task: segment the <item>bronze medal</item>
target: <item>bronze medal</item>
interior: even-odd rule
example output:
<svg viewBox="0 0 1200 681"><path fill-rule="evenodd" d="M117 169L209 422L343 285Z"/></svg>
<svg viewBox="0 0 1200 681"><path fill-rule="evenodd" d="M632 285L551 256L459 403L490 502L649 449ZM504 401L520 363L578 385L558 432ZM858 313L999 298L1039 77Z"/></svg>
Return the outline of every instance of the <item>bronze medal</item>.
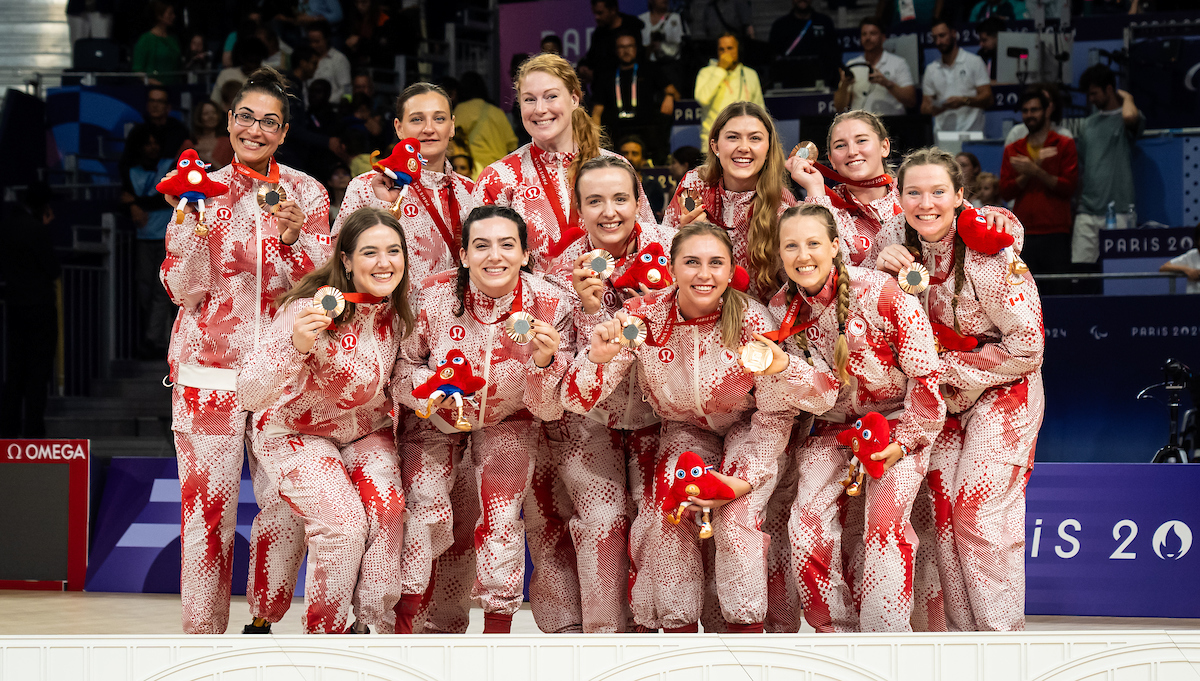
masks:
<svg viewBox="0 0 1200 681"><path fill-rule="evenodd" d="M615 270L615 260L609 252L603 249L596 249L585 254L585 263L603 280L609 278Z"/></svg>
<svg viewBox="0 0 1200 681"><path fill-rule="evenodd" d="M915 262L901 269L897 276L900 288L909 294L916 295L924 291L928 288L930 281L930 276L928 271L921 263Z"/></svg>
<svg viewBox="0 0 1200 681"><path fill-rule="evenodd" d="M699 196L697 192L689 189L684 192L682 196L682 206L686 212L692 212L699 204Z"/></svg>
<svg viewBox="0 0 1200 681"><path fill-rule="evenodd" d="M819 152L816 146L813 142L805 140L795 146L791 152L790 156L795 156L813 162L817 161Z"/></svg>
<svg viewBox="0 0 1200 681"><path fill-rule="evenodd" d="M509 316L506 323L506 333L513 341L520 345L528 344L532 339L534 335L533 327L534 317L528 313L521 311L514 311Z"/></svg>
<svg viewBox="0 0 1200 681"><path fill-rule="evenodd" d="M748 370L752 372L757 373L764 371L769 368L773 360L773 354L769 346L761 341L755 340L743 346L741 353L741 361L743 366Z"/></svg>
<svg viewBox="0 0 1200 681"><path fill-rule="evenodd" d="M648 336L648 330L644 321L638 317L630 317L621 330L621 334L618 339L619 343L624 347L635 349L644 343Z"/></svg>
<svg viewBox="0 0 1200 681"><path fill-rule="evenodd" d="M345 300L342 293L334 287L330 286L322 286L316 293L313 298L313 304L318 307L322 308L329 317L334 318L338 317L345 309Z"/></svg>
<svg viewBox="0 0 1200 681"><path fill-rule="evenodd" d="M258 204L262 210L272 214L278 213L282 202L287 199L287 193L283 186L274 184L263 184L258 189L256 193L256 197Z"/></svg>
<svg viewBox="0 0 1200 681"><path fill-rule="evenodd" d="M1029 271L1028 267L1018 255L1010 249L1010 261L1008 267L1008 282L1010 286L1020 285L1024 283L1024 274Z"/></svg>

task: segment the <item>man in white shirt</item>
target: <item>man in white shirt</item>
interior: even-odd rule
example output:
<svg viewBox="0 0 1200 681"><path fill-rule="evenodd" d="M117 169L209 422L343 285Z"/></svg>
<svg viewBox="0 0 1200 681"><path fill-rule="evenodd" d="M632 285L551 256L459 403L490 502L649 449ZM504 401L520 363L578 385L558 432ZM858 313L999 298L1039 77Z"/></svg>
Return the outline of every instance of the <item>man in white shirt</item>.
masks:
<svg viewBox="0 0 1200 681"><path fill-rule="evenodd" d="M710 128L719 114L728 104L739 101L749 101L765 107L760 81L756 71L739 62L739 41L733 34L727 34L718 40L718 60L710 60L710 65L701 69L697 76L694 91L695 100L702 106L704 114L701 124L700 135L703 148L708 148L708 137Z"/></svg>
<svg viewBox="0 0 1200 681"><path fill-rule="evenodd" d="M860 41L865 53L849 61L846 66L851 68L841 69L842 78L834 98L834 104L837 111L864 110L883 116L901 115L916 104L916 92L910 69L904 59L883 49L887 34L881 21L873 17L866 17L860 23ZM871 68L852 68L856 65L866 65ZM865 82L858 82L858 76L864 77Z"/></svg>
<svg viewBox="0 0 1200 681"><path fill-rule="evenodd" d="M330 101L335 103L351 93L352 83L351 67L348 58L330 44L330 28L327 23L319 22L310 25L308 29L309 45L320 58L316 71L307 85L318 79L323 79L329 82L331 87Z"/></svg>
<svg viewBox="0 0 1200 681"><path fill-rule="evenodd" d="M956 32L945 20L939 20L932 26L931 34L942 58L927 65L922 82L923 97L921 107L921 113L934 116L934 133L942 131L984 131L984 108L990 105L992 94L987 68L982 59L958 46Z"/></svg>

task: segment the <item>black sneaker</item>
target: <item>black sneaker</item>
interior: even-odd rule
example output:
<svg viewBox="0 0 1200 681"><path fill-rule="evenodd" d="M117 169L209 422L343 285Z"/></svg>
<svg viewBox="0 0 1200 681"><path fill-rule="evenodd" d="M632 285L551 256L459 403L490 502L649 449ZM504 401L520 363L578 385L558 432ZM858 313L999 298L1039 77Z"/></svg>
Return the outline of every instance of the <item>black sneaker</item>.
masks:
<svg viewBox="0 0 1200 681"><path fill-rule="evenodd" d="M370 634L371 632L369 626L357 621L347 629L346 634Z"/></svg>
<svg viewBox="0 0 1200 681"><path fill-rule="evenodd" d="M271 623L261 618L255 618L251 623L244 626L242 632L244 634L271 634Z"/></svg>

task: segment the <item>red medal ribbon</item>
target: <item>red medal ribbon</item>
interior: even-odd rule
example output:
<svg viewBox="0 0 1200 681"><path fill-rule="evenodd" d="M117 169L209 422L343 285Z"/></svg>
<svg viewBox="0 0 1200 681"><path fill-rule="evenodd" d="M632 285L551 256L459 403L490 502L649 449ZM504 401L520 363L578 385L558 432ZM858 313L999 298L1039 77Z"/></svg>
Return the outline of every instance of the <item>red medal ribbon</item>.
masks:
<svg viewBox="0 0 1200 681"><path fill-rule="evenodd" d="M448 227L441 213L440 206L436 206L430 193L417 178L411 185L417 196L429 214L448 246L461 245L461 217L454 191L452 186L439 188L438 193L447 192L446 203L450 218L450 226Z"/></svg>
<svg viewBox="0 0 1200 681"><path fill-rule="evenodd" d="M798 290L794 296L779 330L762 333L765 337L777 343L782 343L792 336L813 326L819 319L819 315L799 326L794 326L804 299L804 293ZM833 280L831 286L836 290L838 274L836 268L832 272Z"/></svg>
<svg viewBox="0 0 1200 681"><path fill-rule="evenodd" d="M944 274L936 277L931 276L929 284L931 286L935 286L941 284L951 277L955 267L956 261L955 251L951 249L950 261L949 266Z"/></svg>
<svg viewBox="0 0 1200 681"><path fill-rule="evenodd" d="M475 313L472 305L466 305L472 317L481 325L486 326L490 324L498 324L507 320L512 313L523 311L522 300L522 282L519 274L518 281L513 293L513 301L509 312L497 318L496 322L483 322ZM468 288L468 295L472 295L469 290Z"/></svg>
<svg viewBox="0 0 1200 681"><path fill-rule="evenodd" d="M268 169L268 175L265 176L249 167L236 160L232 164L235 171L244 176L254 179L272 184L278 184L279 180L280 172L278 164L273 158L269 158Z"/></svg>
<svg viewBox="0 0 1200 681"><path fill-rule="evenodd" d="M705 194L711 194L713 200L710 202L705 201L705 206L711 206L715 209L715 218L713 211L705 210L710 223L727 230L735 228L725 224L724 217L724 201L723 197L724 191L722 183L714 186L706 187ZM747 213L746 222L749 223L752 219L754 207L752 203Z"/></svg>
<svg viewBox="0 0 1200 681"><path fill-rule="evenodd" d="M547 196L560 228L560 237L577 224L578 220L573 204L570 209L570 221L563 212L556 182L552 183L542 157L546 153L534 144L531 153L531 160L543 189Z"/></svg>
<svg viewBox="0 0 1200 681"><path fill-rule="evenodd" d="M719 308L713 312L688 320L677 322L675 318L679 317L677 293L672 291L672 307L667 319L663 337L656 341L649 332L649 325L647 324L648 337L646 343L655 347L664 347L669 340L676 326L698 326L713 323L720 319L722 310Z"/></svg>
<svg viewBox="0 0 1200 681"><path fill-rule="evenodd" d="M376 296L366 293L349 292L342 294L345 301L357 304L373 304L381 302L386 298ZM331 319L330 323L326 328L331 331L336 330L337 326L336 321Z"/></svg>
<svg viewBox="0 0 1200 681"><path fill-rule="evenodd" d="M866 180L854 180L846 178L827 166L819 163L813 163L814 168L826 178L840 183L862 188L874 188L883 186L893 183L893 178L886 173L877 177Z"/></svg>

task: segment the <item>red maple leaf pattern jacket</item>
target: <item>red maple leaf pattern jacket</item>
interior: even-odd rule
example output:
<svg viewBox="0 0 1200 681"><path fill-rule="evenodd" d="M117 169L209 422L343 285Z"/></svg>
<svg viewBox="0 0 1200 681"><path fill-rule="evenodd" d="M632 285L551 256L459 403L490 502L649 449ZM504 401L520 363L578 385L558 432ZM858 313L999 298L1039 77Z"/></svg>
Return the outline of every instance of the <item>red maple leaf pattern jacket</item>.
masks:
<svg viewBox="0 0 1200 681"><path fill-rule="evenodd" d="M625 313L645 319L652 339L662 347L646 343L634 350L624 349L605 366L591 362L586 349L579 353L563 381L562 403L573 412L586 413L621 384L636 365L643 392L655 410L663 419L684 422L723 436L735 424L750 417L753 435L726 453L720 472L745 480L756 488L771 482L777 473L777 459L788 442L792 421L799 410L784 397L785 386L780 376L757 376L743 372L736 351L723 345L718 323L685 325L678 319L674 287L648 296L631 299L624 304ZM764 305L748 299L739 346L753 340L752 335L774 329ZM834 391L814 389L809 402L810 410L824 411L833 403ZM668 319L678 323L667 338Z"/></svg>
<svg viewBox="0 0 1200 681"><path fill-rule="evenodd" d="M255 193L261 182L234 172L232 164L211 174L211 179L229 185L229 192L206 202L207 236L196 236L197 215L191 211L180 225L171 220L166 232L166 257L160 269L160 279L172 301L181 308L175 322L168 354L171 380L176 380L180 364L239 370L271 324L276 308L274 301L309 272L323 264L333 254L328 219L329 198L323 185L302 172L280 165L279 183L304 214L304 225L294 245L281 243L276 218L258 207ZM177 413L175 428L187 429Z"/></svg>
<svg viewBox="0 0 1200 681"><path fill-rule="evenodd" d="M918 301L901 290L894 277L877 271L847 265L851 286L846 332L849 353L847 369L851 377L841 388L835 405L822 416L829 421L850 423L872 410L887 415L903 408L904 412L892 432L892 439L915 452L930 445L941 430L945 417L945 405L938 389L940 373L931 326ZM838 334L835 269L817 296L805 296L795 324L802 325L817 320L801 333L807 334L810 351L831 367ZM770 309L774 319L783 320L788 308L785 288L772 299ZM793 336L784 346L798 358L802 354ZM787 373L791 385L790 372L800 361L793 361Z"/></svg>
<svg viewBox="0 0 1200 681"><path fill-rule="evenodd" d="M453 220L449 219L449 193L453 192L460 226L476 203L472 196L474 185L470 179L455 173L447 160L443 174L424 168L415 184L420 184L426 196L439 210L446 229L452 232L448 241L411 184L404 188L399 220L405 234L408 250L409 281L415 284L423 281L429 276L457 267L462 233L454 233ZM357 209L368 206L390 211L393 205L376 197L369 182L376 174L373 170L353 178L348 186L332 231L336 237L347 218ZM413 294L421 292L414 286Z"/></svg>
<svg viewBox="0 0 1200 681"><path fill-rule="evenodd" d="M550 264L549 251L560 242L563 231L552 203L552 193L543 186L535 164L535 160L543 166L549 180L554 186L564 220L569 220L574 199L573 188L568 186L567 173L575 154L543 151L531 143L525 145L490 165L482 171L475 186L474 197L478 205L497 205L511 207L526 220L528 232L528 249L531 253L530 264L534 270L547 270ZM653 212L645 196L641 195L638 202L637 219L640 224L654 223ZM620 158L617 154L601 148L602 155ZM578 219L573 226L582 229L582 221Z"/></svg>
<svg viewBox="0 0 1200 681"><path fill-rule="evenodd" d="M244 410L254 412L253 428L268 437L297 433L325 437L342 447L390 424L392 403L387 387L399 345L400 321L389 298L378 303L357 305L350 320L319 333L313 348L305 355L297 351L292 340L294 321L298 314L312 305L310 299L294 300L280 310L258 349L253 352L238 377L238 400Z"/></svg>
<svg viewBox="0 0 1200 681"><path fill-rule="evenodd" d="M459 304L452 272L428 282L414 333L401 344L392 379L393 402L413 410L424 410L426 401L413 397L412 391L433 376L439 362L453 349L461 350L477 376L483 377L487 384L476 395L477 407L464 399L464 413L476 430L494 425L525 409L545 422L561 418L562 408L559 398L559 385L563 374L573 358L575 340L571 317L574 302L557 287L545 281L540 275L521 272L522 310L556 327L562 337L552 364L544 368L537 367L532 359L534 344L519 345L505 334L505 321L512 307L515 292L494 300L479 292L472 284L468 285L466 310L460 318L453 315ZM455 421L448 409L438 413L449 424Z"/></svg>
<svg viewBox="0 0 1200 681"><path fill-rule="evenodd" d="M589 315L584 312L571 282L575 260L595 248L586 236L569 245L554 262L545 278L568 292L574 302L573 321L576 331L576 352L585 352L590 346L592 331L596 325L611 318L616 311L621 309L628 296L611 284L634 264L633 254L627 256L606 281L601 310L596 315ZM641 389L637 372L630 372L627 379L616 386L610 394L598 402L589 413L590 417L603 422L611 429L637 430L657 423L661 420L645 398ZM638 234L634 252L652 243L659 243L667 253L675 232L655 223L637 224Z"/></svg>
<svg viewBox="0 0 1200 681"><path fill-rule="evenodd" d="M750 210L756 195L755 191L738 192L726 190L722 180L714 187L701 179L696 169L688 171L678 184L674 197L664 209L663 227L677 231L680 225L680 213L679 197L686 191L693 191L699 195L709 217L720 222L728 231L734 247L734 264L743 266L750 275L750 285L746 293L757 300L766 300L770 292L758 292L756 282L757 270L751 266L748 255ZM780 215L797 201L785 187L777 214ZM722 215L718 215L708 211L714 211L718 192L721 196Z"/></svg>

